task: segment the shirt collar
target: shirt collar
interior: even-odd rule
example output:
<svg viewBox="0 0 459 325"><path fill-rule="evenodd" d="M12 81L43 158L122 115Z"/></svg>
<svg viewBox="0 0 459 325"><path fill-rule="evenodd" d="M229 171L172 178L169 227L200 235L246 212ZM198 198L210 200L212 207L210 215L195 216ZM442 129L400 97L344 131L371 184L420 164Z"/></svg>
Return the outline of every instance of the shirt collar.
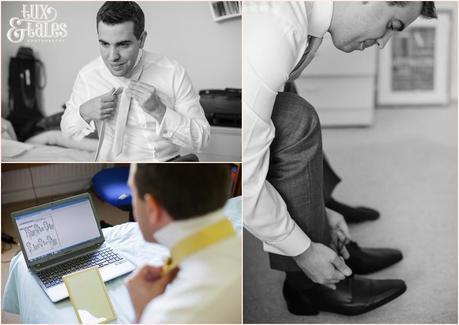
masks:
<svg viewBox="0 0 459 325"><path fill-rule="evenodd" d="M158 243L169 248L170 249L177 243L181 240L204 228L209 225L214 223L221 219L225 218L225 216L222 209L221 209L205 215L185 220L173 221L164 227L154 233L154 237Z"/></svg>
<svg viewBox="0 0 459 325"><path fill-rule="evenodd" d="M314 1L313 4L310 17L309 18L310 20L308 24L308 34L315 37L322 38L328 30L330 26L333 12L333 1Z"/></svg>
<svg viewBox="0 0 459 325"><path fill-rule="evenodd" d="M138 56L137 56L135 64L131 71L129 78L124 78L123 76L123 79L129 80L133 79L134 80L138 80L143 69L143 49L139 49Z"/></svg>

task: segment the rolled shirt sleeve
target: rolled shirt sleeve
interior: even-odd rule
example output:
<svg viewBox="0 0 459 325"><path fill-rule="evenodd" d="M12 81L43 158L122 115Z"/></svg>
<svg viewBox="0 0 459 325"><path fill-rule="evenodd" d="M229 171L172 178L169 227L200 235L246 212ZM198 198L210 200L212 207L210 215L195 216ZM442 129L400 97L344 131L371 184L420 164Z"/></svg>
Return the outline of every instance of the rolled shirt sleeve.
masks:
<svg viewBox="0 0 459 325"><path fill-rule="evenodd" d="M71 97L66 103L66 108L62 117L60 126L64 136L76 140L80 140L89 134L95 131L95 125L94 121L87 122L80 116L80 106L87 101L88 95L87 83L79 72L73 87Z"/></svg>
<svg viewBox="0 0 459 325"><path fill-rule="evenodd" d="M166 103L166 111L161 122L159 121L159 126L156 131L157 135L168 139L175 144L199 152L208 144L210 136L210 125L205 117L203 109L199 101L199 96L194 89L190 79L183 67L178 66L174 76L173 85L175 96L175 103L173 107L169 107Z"/></svg>
<svg viewBox="0 0 459 325"><path fill-rule="evenodd" d="M299 59L299 55L304 48L299 48L298 44L305 44L303 39L304 31L298 33L285 22L272 23L278 18L267 14L250 12L244 17L243 84L243 144L244 170L243 175L244 193L244 224L249 231L264 242L264 249L269 252L290 256L297 256L306 250L311 242L308 236L302 231L289 214L285 203L280 195L276 190L266 179L269 167L270 153L269 149L275 134L275 129L271 119L272 111L277 94L287 80L291 71Z"/></svg>

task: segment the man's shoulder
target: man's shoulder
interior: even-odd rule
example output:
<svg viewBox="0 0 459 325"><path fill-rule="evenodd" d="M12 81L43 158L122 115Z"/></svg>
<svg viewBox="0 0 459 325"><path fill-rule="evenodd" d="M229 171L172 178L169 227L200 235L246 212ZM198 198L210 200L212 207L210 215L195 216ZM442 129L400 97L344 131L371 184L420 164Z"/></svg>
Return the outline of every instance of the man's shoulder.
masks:
<svg viewBox="0 0 459 325"><path fill-rule="evenodd" d="M184 69L182 65L177 61L176 60L161 54L156 53L152 52L144 51L145 61L145 68L149 68L158 67L165 69L175 70L179 70Z"/></svg>
<svg viewBox="0 0 459 325"><path fill-rule="evenodd" d="M99 55L98 57L94 59L82 67L79 72L80 75L86 75L96 72L94 71L98 71L104 68L104 64L102 59Z"/></svg>
<svg viewBox="0 0 459 325"><path fill-rule="evenodd" d="M187 266L191 268L199 268L202 275L202 280L204 281L222 277L219 281L232 281L230 274L237 275L241 264L241 239L239 235L235 235L225 240L210 246L198 252L191 259Z"/></svg>

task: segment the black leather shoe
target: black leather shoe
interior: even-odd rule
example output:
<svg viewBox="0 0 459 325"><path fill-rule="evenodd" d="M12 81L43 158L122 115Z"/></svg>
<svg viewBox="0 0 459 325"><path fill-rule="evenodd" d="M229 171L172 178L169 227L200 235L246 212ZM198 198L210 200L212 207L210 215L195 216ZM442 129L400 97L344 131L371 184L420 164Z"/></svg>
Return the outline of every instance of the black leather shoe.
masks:
<svg viewBox="0 0 459 325"><path fill-rule="evenodd" d="M351 241L346 247L350 255L350 257L345 262L355 274L366 274L375 272L385 268L398 262L403 258L401 251L395 249L381 248L362 248L355 242Z"/></svg>
<svg viewBox="0 0 459 325"><path fill-rule="evenodd" d="M373 209L366 207L361 206L357 207L352 207L340 202L333 200L335 199L330 199L326 204L327 208L335 211L343 215L347 223L358 223L366 221L375 220L379 218L380 214L379 212Z"/></svg>
<svg viewBox="0 0 459 325"><path fill-rule="evenodd" d="M394 299L402 294L406 291L406 286L403 280L375 280L350 276L336 285L336 291L321 285L316 285L312 288L307 290L303 290L284 281L283 294L286 301L288 310L293 314L298 315L312 315L316 314L320 311L326 311L339 314L348 315L356 315L364 313L374 309Z"/></svg>

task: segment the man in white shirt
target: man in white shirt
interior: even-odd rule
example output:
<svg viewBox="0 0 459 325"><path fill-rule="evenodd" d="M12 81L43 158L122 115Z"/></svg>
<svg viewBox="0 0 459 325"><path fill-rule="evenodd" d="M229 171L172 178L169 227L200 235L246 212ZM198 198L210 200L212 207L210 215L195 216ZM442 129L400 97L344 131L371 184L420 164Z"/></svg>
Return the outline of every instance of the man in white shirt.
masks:
<svg viewBox="0 0 459 325"><path fill-rule="evenodd" d="M133 193L133 212L146 242L156 242L169 248L171 252L171 259L164 269L146 265L139 269L128 281L128 289L136 316L135 323L174 323L178 324L201 323L241 323L241 238L235 232L231 223L224 215L222 209L227 199L230 181L229 172L230 166L226 164L131 164L129 183Z"/></svg>
<svg viewBox="0 0 459 325"><path fill-rule="evenodd" d="M341 214L324 208L323 185L323 162L320 123L314 108L302 98L281 92L286 82L294 80L310 62L325 33L330 32L334 46L345 52L364 49L376 44L382 49L395 31L402 30L419 16L435 17L435 7L431 2L251 2L244 4L243 91L244 209L244 223L247 229L264 242L264 249L270 253L271 268L287 272L283 292L289 311L295 314L305 315L314 314L321 310L350 315L366 312L388 302L403 293L406 289L404 282L399 280L373 280L350 276L352 272L339 254L348 259L349 230ZM353 266L366 272L378 270L399 261L402 256L396 251L364 252L352 242L353 253L370 260L370 268L365 267L366 260L357 261L352 255Z"/></svg>
<svg viewBox="0 0 459 325"><path fill-rule="evenodd" d="M99 135L99 145L95 160L104 161L166 161L177 157L181 147L197 152L206 146L209 140L210 127L206 119L197 94L184 68L175 61L143 50L147 35L144 29L144 15L142 9L134 2L104 2L97 15L97 29L101 56L91 62L80 70L75 82L71 96L61 122L61 128L65 136L78 140L97 130Z"/></svg>

